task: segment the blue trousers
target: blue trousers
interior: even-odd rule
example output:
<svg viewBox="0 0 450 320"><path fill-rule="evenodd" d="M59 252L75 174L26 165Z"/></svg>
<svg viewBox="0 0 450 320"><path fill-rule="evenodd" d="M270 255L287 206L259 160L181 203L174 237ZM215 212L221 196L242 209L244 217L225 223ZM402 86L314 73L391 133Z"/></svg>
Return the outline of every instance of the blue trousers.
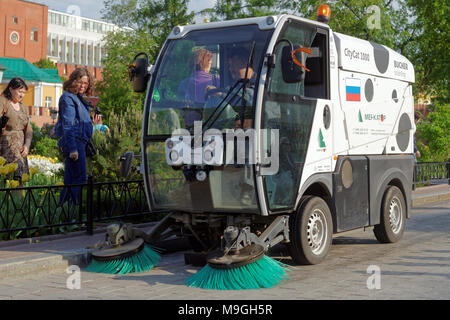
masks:
<svg viewBox="0 0 450 320"><path fill-rule="evenodd" d="M69 157L69 154L65 155L65 164L64 181L64 185L79 184L83 184L87 183L87 168L85 148L85 143L77 140L78 159L75 161ZM76 204L79 202L79 191L80 187L65 187L62 191L60 195L60 205L66 201L72 202Z"/></svg>

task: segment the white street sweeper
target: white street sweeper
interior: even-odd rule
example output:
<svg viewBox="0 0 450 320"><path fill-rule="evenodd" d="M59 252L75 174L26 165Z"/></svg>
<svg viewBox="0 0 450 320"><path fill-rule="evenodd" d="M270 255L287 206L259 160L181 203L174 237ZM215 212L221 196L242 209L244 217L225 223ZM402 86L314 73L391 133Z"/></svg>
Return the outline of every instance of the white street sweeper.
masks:
<svg viewBox="0 0 450 320"><path fill-rule="evenodd" d="M289 247L292 258L296 263L317 264L327 256L334 234L354 229L373 226L373 231L379 242L390 243L398 241L404 232L406 219L410 216L413 167L414 102L412 92L414 69L410 61L390 48L332 31L328 25L329 14L320 14L317 21L286 15L252 18L175 27L168 37L154 65L150 65L146 54L138 54L130 68L130 76L136 92L146 92L142 142L142 168L150 210L166 210L171 211L145 239L149 242L157 242L173 233L187 236L195 250L207 253L207 264L212 268L231 269L254 263L271 247L283 242Z"/></svg>

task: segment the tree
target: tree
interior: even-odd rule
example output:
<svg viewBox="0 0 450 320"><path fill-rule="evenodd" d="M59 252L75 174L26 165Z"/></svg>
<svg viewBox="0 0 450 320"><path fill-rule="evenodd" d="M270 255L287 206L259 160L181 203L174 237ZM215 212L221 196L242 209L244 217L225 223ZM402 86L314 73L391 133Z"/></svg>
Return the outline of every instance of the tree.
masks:
<svg viewBox="0 0 450 320"><path fill-rule="evenodd" d="M413 87L415 95L422 94L426 95L432 93L439 101L448 103L449 89L448 77L450 73L448 59L450 36L448 19L449 7L448 3L437 0L372 0L368 1L354 0L343 0L341 1L330 1L331 14L330 27L335 31L371 41L385 45L397 51L408 58L415 67L416 75L416 82ZM316 11L323 1L319 0L282 0L282 6L294 13L312 19L316 19ZM379 18L379 27L371 28L370 20L375 16Z"/></svg>
<svg viewBox="0 0 450 320"><path fill-rule="evenodd" d="M450 35L449 24L449 19L450 7L448 2L435 0L408 0L415 13L416 17L414 24L417 31L413 41L415 42L410 45L413 50L409 50L408 54L415 67L416 75L416 83L415 87L416 91L424 95L431 94L437 103L449 103L449 78L450 73L449 52Z"/></svg>
<svg viewBox="0 0 450 320"><path fill-rule="evenodd" d="M42 58L38 61L33 63L33 65L39 68L44 69L57 69L57 68L54 62L47 58Z"/></svg>
<svg viewBox="0 0 450 320"><path fill-rule="evenodd" d="M134 93L128 77L128 68L137 53L144 52L149 55L150 63L155 61L163 43L174 26L191 23L195 14L187 12L187 0L106 0L103 17L111 22L119 25L123 28L107 35L105 48L107 53L107 57L104 62L103 80L98 83L96 88L100 99L99 106L107 117L112 110L117 112L135 107L142 108L145 99L144 95Z"/></svg>
<svg viewBox="0 0 450 320"><path fill-rule="evenodd" d="M218 21L235 19L253 17L269 15L275 14L279 14L282 9L278 4L280 2L273 0L217 0L214 8L209 8L201 11L200 14L206 14L210 15L212 21Z"/></svg>
<svg viewBox="0 0 450 320"><path fill-rule="evenodd" d="M144 95L134 93L129 77L128 68L136 54L140 52L147 52L152 60L157 54L159 48L147 33L140 31L130 31L124 30L113 32L107 35L105 48L107 53L107 58L103 61L104 67L102 80L96 83L96 87L99 97L99 106L107 120L111 111L115 111L126 110L132 108L137 108L142 109L144 101Z"/></svg>
<svg viewBox="0 0 450 320"><path fill-rule="evenodd" d="M137 30L149 32L157 43L162 44L173 28L178 25L193 24L194 12L188 12L187 4L189 0L104 0L105 8L103 11L103 18L122 27L128 27Z"/></svg>
<svg viewBox="0 0 450 320"><path fill-rule="evenodd" d="M450 107L447 105L443 105L437 104L432 107L430 113L428 113L427 118L419 121L417 125L417 145L421 154L420 162L424 162L428 161L443 162L450 160L450 135L448 134L450 131Z"/></svg>

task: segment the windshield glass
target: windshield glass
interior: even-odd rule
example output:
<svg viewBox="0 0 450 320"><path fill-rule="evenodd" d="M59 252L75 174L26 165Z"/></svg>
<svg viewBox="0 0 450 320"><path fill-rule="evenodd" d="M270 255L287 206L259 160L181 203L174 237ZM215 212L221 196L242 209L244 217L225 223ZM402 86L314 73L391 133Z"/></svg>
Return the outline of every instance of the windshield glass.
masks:
<svg viewBox="0 0 450 320"><path fill-rule="evenodd" d="M153 83L150 102L150 108L147 135L171 135L175 129L186 129L193 133L194 121L207 122L208 127L222 130L239 127L242 119L244 119L244 128L251 126L254 109L253 102L256 95L255 84L258 78L263 58L272 30L260 31L257 25L248 25L233 27L194 31L189 33L182 39L169 41Z"/></svg>

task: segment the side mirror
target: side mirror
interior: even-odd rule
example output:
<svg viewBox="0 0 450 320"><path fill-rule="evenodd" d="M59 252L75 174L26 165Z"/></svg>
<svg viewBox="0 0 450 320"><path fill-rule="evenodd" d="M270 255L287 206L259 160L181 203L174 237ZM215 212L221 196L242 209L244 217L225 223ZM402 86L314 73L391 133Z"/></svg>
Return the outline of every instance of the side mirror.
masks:
<svg viewBox="0 0 450 320"><path fill-rule="evenodd" d="M122 178L126 179L130 173L132 161L134 157L134 153L132 152L126 152L119 158L120 162L120 173L122 177Z"/></svg>
<svg viewBox="0 0 450 320"><path fill-rule="evenodd" d="M294 50L292 51L290 46L284 46L282 50L282 57L281 59L283 80L287 83L295 83L303 81L305 79L306 71L310 71L305 67L307 57L306 55L310 50L305 48L301 48L302 51L296 51L300 50L300 46L294 44ZM294 61L293 56L295 59Z"/></svg>
<svg viewBox="0 0 450 320"><path fill-rule="evenodd" d="M147 53L138 53L135 57L132 63L129 68L129 72L130 80L133 84L133 88L135 92L140 93L145 92L149 79L149 70L148 72L149 65L149 61Z"/></svg>

